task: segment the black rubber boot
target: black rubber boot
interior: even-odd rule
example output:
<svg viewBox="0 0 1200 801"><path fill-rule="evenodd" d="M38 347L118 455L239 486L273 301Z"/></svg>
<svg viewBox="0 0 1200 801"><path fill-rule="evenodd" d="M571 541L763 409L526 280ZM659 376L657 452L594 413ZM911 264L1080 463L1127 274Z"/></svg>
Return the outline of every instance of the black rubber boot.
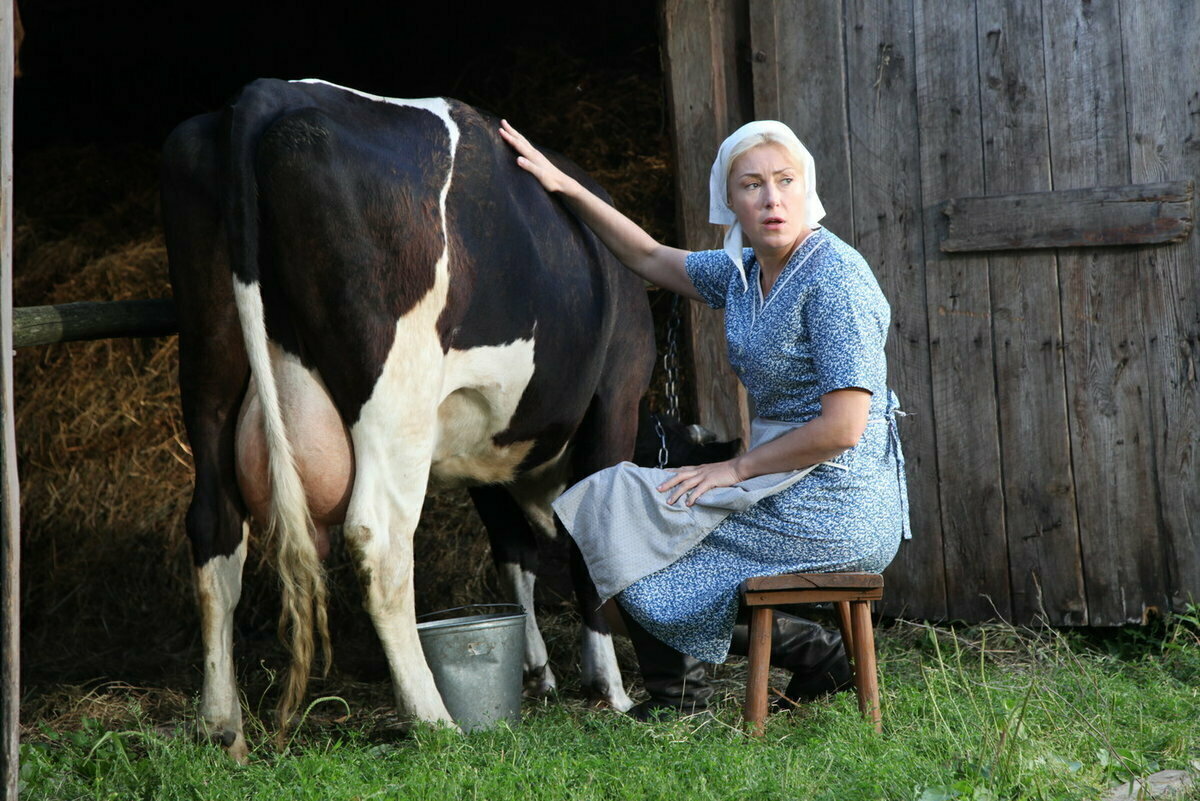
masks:
<svg viewBox="0 0 1200 801"><path fill-rule="evenodd" d="M632 707L627 714L641 721L651 720L657 717L691 714L706 709L713 691L708 681L704 663L665 644L643 629L618 603L621 614L638 658L644 686L650 698Z"/></svg>
<svg viewBox="0 0 1200 801"><path fill-rule="evenodd" d="M841 691L853 686L853 674L848 664L840 632L824 628L814 621L774 611L770 661L771 666L792 670L793 675L785 691L785 697L775 703L778 708L787 709L830 693ZM730 653L742 656L748 655L749 639L748 610L739 610L739 621L734 627Z"/></svg>

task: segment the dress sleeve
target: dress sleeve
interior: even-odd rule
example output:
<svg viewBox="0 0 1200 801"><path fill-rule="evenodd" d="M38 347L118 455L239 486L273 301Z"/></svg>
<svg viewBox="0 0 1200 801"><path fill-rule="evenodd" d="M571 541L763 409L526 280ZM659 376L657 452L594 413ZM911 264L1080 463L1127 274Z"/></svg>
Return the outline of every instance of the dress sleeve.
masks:
<svg viewBox="0 0 1200 801"><path fill-rule="evenodd" d="M685 269L692 283L708 305L715 309L725 308L726 302L726 294L735 266L729 257L722 250L693 251L686 256Z"/></svg>
<svg viewBox="0 0 1200 801"><path fill-rule="evenodd" d="M886 319L881 320L879 304L886 304L877 288L864 285L848 270L830 270L827 278L815 286L803 306L804 324L811 342L813 363L819 395L845 388L861 388L873 393L886 389L886 366L884 347L887 325Z"/></svg>

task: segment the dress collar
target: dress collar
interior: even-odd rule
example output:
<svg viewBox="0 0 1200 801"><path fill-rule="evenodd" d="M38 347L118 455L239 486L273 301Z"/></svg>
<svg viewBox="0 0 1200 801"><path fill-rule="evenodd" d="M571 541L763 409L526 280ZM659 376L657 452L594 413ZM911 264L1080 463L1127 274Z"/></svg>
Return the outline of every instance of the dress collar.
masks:
<svg viewBox="0 0 1200 801"><path fill-rule="evenodd" d="M808 259L827 239L826 229L818 225L793 252L764 299L761 286L761 267L755 255L749 273L754 289L754 307L761 310L777 295L782 288L796 273L800 272L800 268Z"/></svg>

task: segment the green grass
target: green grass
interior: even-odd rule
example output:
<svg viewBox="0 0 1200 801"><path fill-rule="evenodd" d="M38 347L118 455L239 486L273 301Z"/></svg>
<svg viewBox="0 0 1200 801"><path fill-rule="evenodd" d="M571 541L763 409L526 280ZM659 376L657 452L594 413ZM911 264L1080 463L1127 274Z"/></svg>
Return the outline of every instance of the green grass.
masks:
<svg viewBox="0 0 1200 801"><path fill-rule="evenodd" d="M723 667L717 674L722 696L713 713L648 725L565 698L527 704L521 725L463 736L427 726L404 736L387 735L373 718L302 725L286 751L274 751L270 734L252 717L247 734L253 743L250 764L238 767L214 747L160 735L130 700L133 726L110 731L93 719L82 719L74 730L36 729L22 746L22 799L519 799L663 799L667 801L706 799L913 799L1097 799L1114 784L1162 769L1188 767L1200 759L1200 615L1174 617L1147 629L1094 633L890 625L878 631L885 732L879 737L859 718L852 693L809 705L790 715L773 715L761 740L743 735L739 722L740 666ZM328 700L315 708L345 714L341 702Z"/></svg>

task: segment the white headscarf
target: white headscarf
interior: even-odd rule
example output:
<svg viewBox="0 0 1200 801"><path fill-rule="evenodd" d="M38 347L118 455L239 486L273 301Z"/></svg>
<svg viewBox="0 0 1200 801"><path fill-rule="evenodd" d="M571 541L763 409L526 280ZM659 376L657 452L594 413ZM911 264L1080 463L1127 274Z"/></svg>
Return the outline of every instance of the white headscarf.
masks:
<svg viewBox="0 0 1200 801"><path fill-rule="evenodd" d="M799 164L805 183L807 216L805 223L811 229L825 216L825 211L817 195L815 187L815 167L811 155L788 126L778 121L764 120L749 123L736 130L721 144L710 174L710 223L729 226L724 241L724 250L737 267L745 290L748 286L742 259L743 239L742 229L728 201L728 189L727 185L731 153L738 144L749 137L766 134L782 144L800 160Z"/></svg>

